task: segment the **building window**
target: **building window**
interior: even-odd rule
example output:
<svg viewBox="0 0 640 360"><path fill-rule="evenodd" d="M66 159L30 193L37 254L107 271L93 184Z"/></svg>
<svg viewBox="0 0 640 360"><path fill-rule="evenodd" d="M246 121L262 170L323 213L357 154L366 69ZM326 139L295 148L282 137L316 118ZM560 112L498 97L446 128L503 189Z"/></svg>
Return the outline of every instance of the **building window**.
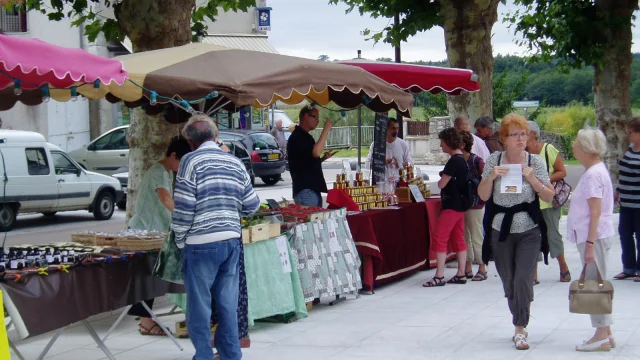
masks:
<svg viewBox="0 0 640 360"><path fill-rule="evenodd" d="M8 8L4 7L0 7L0 31L7 33L12 33L27 32L27 16L26 11L14 6Z"/></svg>
<svg viewBox="0 0 640 360"><path fill-rule="evenodd" d="M28 169L28 173L31 175L49 175L50 171L49 166L47 155L44 148L28 148L25 150Z"/></svg>

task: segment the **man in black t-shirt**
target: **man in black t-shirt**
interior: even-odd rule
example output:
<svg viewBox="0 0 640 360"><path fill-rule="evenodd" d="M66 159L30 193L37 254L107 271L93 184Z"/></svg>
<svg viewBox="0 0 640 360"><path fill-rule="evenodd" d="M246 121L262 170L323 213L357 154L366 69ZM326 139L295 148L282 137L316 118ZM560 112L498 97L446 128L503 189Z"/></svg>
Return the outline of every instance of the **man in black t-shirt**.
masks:
<svg viewBox="0 0 640 360"><path fill-rule="evenodd" d="M289 165L293 186L293 196L295 204L306 206L322 206L322 200L321 193L328 192L322 169L322 162L332 157L335 153L330 151L323 154L329 132L333 123L329 120L325 121L321 134L317 143L309 132L317 128L319 121L319 112L314 106L306 106L301 109L299 116L299 124L292 133L288 140L287 149Z"/></svg>

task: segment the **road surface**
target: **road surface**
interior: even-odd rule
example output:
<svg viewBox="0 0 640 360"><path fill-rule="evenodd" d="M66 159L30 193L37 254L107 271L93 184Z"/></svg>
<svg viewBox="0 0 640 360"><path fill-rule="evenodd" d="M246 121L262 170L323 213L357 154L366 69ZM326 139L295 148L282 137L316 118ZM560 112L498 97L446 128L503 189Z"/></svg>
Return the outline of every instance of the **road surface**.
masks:
<svg viewBox="0 0 640 360"><path fill-rule="evenodd" d="M46 217L40 214L31 214L19 215L16 226L13 231L7 233L6 246L25 244L42 244L69 241L71 233L86 230L108 232L116 232L125 229L125 211L117 209L112 218L106 221L96 221L91 214L86 211L62 212L53 217ZM279 200L283 198L291 199L291 177L287 171L283 176L283 180L274 186L268 186L262 183L260 179L256 179L255 191L263 202L269 198ZM430 178L432 193L440 193L433 182L439 179L437 173L443 168L436 166L420 166L423 172L427 173ZM582 166L567 166L568 172L567 181L574 189L580 177L584 171ZM337 164L324 164L324 170L325 180L330 183L334 181L337 174L341 172L341 166ZM0 232L0 241L5 237Z"/></svg>

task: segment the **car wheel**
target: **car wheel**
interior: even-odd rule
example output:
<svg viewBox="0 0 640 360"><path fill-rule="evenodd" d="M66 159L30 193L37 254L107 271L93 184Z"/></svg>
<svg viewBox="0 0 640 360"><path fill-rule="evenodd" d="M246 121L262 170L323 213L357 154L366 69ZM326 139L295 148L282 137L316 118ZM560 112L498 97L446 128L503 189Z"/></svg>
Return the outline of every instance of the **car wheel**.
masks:
<svg viewBox="0 0 640 360"><path fill-rule="evenodd" d="M53 212L43 212L42 214L47 217L52 217L56 215L58 213L55 211L51 211Z"/></svg>
<svg viewBox="0 0 640 360"><path fill-rule="evenodd" d="M272 176L270 177L261 177L261 180L267 185L274 185L278 183L280 179L280 177L278 176Z"/></svg>
<svg viewBox="0 0 640 360"><path fill-rule="evenodd" d="M117 207L121 210L126 210L126 198L123 199L117 203Z"/></svg>
<svg viewBox="0 0 640 360"><path fill-rule="evenodd" d="M2 204L0 207L0 231L10 231L15 225L16 221L17 213L15 205L7 204L6 205Z"/></svg>
<svg viewBox="0 0 640 360"><path fill-rule="evenodd" d="M107 220L111 218L114 211L115 210L114 197L111 193L107 191L102 191L98 196L95 202L93 213L96 220Z"/></svg>

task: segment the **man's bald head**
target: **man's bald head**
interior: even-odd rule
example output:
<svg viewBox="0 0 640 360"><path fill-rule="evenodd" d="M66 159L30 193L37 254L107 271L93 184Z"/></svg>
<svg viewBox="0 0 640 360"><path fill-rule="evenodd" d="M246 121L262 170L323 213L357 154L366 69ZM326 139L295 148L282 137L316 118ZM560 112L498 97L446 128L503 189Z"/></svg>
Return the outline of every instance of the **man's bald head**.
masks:
<svg viewBox="0 0 640 360"><path fill-rule="evenodd" d="M275 124L278 129L282 129L282 121L281 119L277 119L275 122Z"/></svg>
<svg viewBox="0 0 640 360"><path fill-rule="evenodd" d="M218 135L218 130L213 120L206 115L202 114L198 114L192 116L182 130L183 135L190 143L193 147L197 148L205 142L208 141L213 141Z"/></svg>
<svg viewBox="0 0 640 360"><path fill-rule="evenodd" d="M459 115L454 121L454 126L457 131L465 131L469 132L470 130L470 125L468 117L464 115Z"/></svg>

